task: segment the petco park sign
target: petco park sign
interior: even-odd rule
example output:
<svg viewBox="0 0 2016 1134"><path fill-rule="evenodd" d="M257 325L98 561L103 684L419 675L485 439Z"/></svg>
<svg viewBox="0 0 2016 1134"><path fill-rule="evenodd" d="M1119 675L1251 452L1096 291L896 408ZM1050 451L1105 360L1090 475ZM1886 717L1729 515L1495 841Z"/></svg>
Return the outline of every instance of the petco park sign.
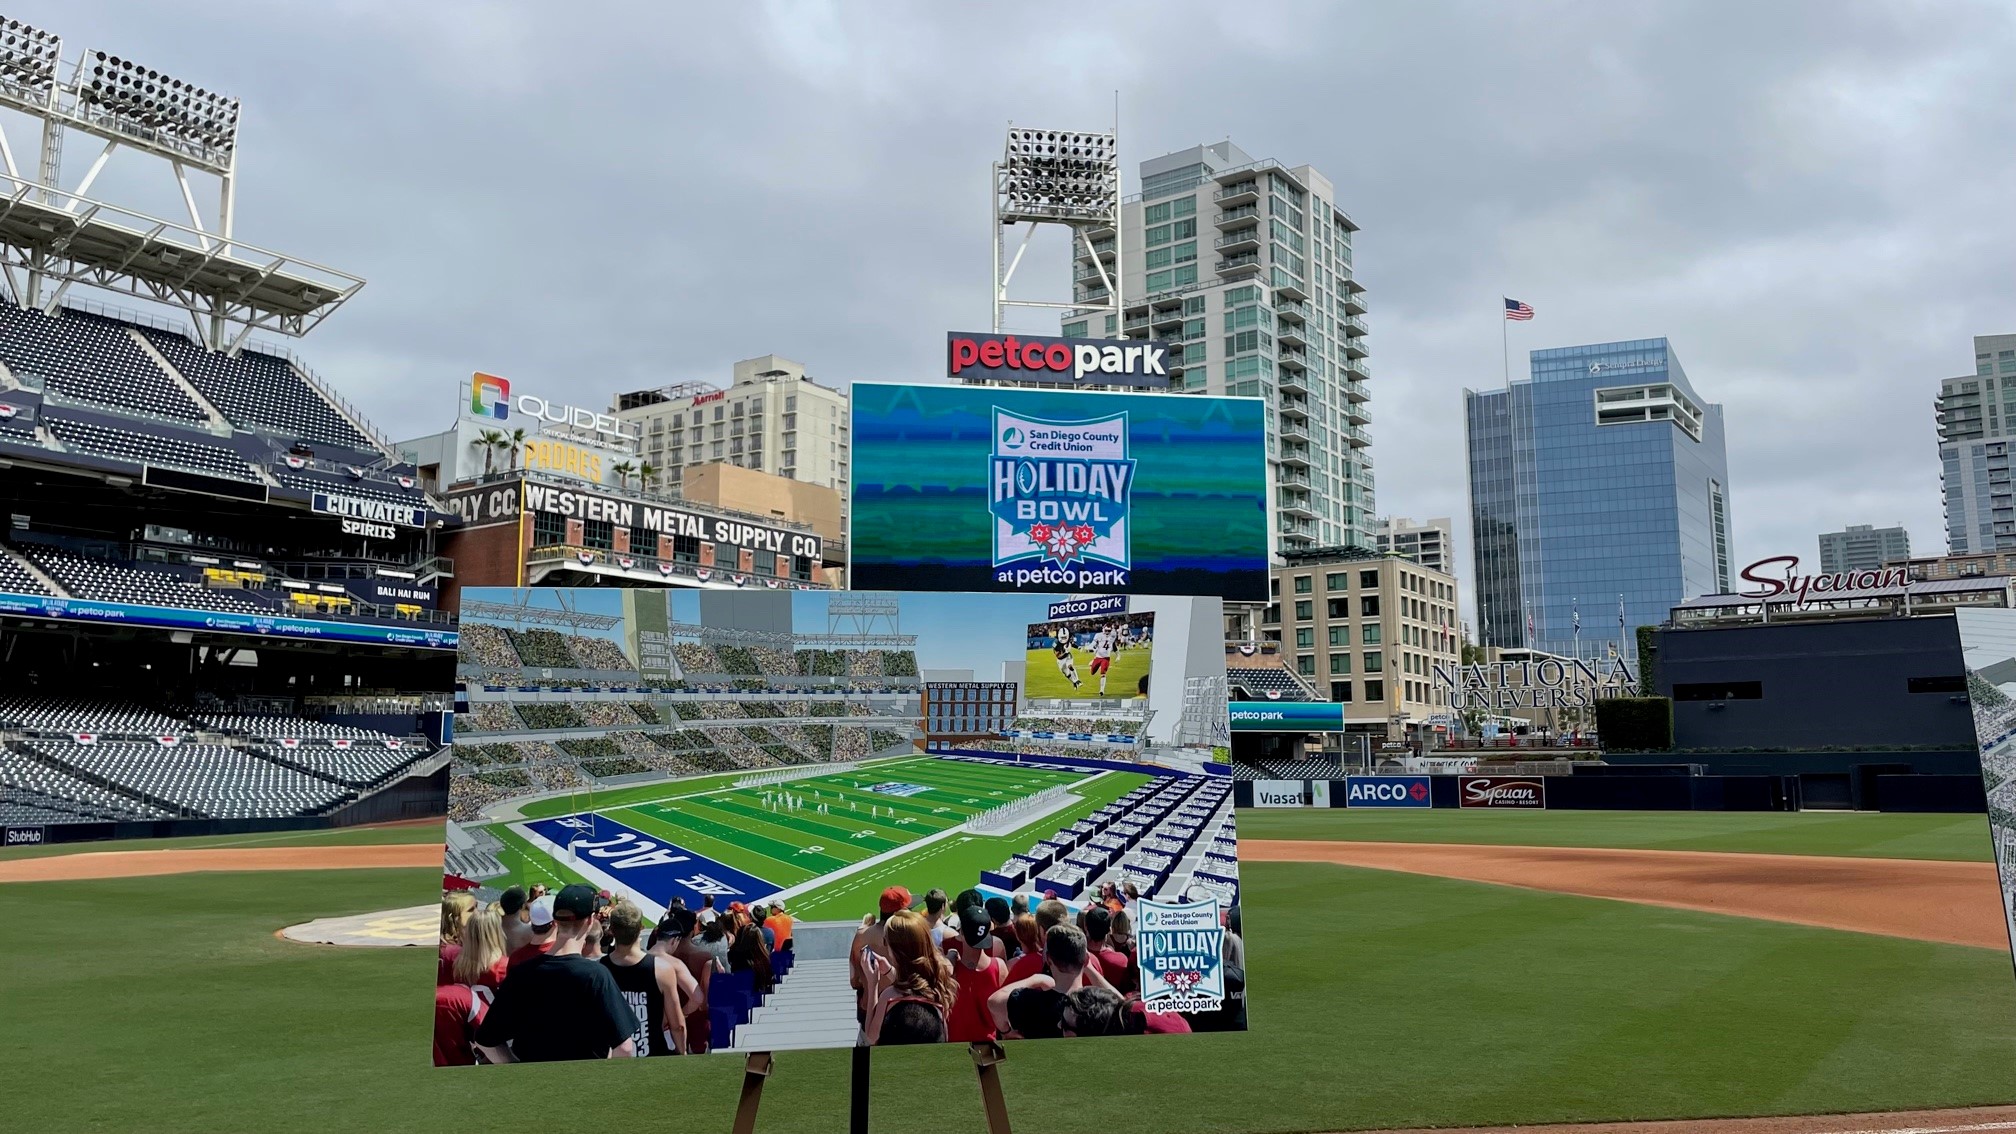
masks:
<svg viewBox="0 0 2016 1134"><path fill-rule="evenodd" d="M950 377L972 379L1005 379L1065 385L1105 385L1165 389L1170 383L1168 368L1169 345L1165 343L1124 340L1093 340L951 332L948 336L948 373Z"/></svg>
<svg viewBox="0 0 2016 1134"><path fill-rule="evenodd" d="M589 431L605 437L635 440L641 435L639 430L610 415L575 406L552 403L538 396L520 393L514 396L509 379L478 372L472 375L467 416L481 420L512 421L515 413L519 418L568 426Z"/></svg>
<svg viewBox="0 0 2016 1134"><path fill-rule="evenodd" d="M1740 597L1789 602L1802 607L1811 602L1839 598L1862 598L1895 593L1906 587L1909 581L1906 568L1898 567L1809 575L1797 574L1799 557L1787 555L1767 558L1751 564L1740 571L1740 579L1758 585L1752 590L1739 592Z"/></svg>

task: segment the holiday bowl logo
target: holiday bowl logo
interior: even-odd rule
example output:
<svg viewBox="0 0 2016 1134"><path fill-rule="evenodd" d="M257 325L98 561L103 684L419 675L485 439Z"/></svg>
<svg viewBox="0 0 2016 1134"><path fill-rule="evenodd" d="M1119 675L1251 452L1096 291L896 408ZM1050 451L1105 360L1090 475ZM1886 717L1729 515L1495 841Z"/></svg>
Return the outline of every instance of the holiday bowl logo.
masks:
<svg viewBox="0 0 2016 1134"><path fill-rule="evenodd" d="M509 413L510 383L508 379L478 372L472 375L470 412L472 416L508 419Z"/></svg>
<svg viewBox="0 0 2016 1134"><path fill-rule="evenodd" d="M993 442L990 460L991 511L993 515L993 564L998 582L1022 586L1067 585L1095 590L1126 586L1131 565L1127 523L1135 463L1128 455L1127 414L1121 413L1095 419L1058 421L1021 417L996 408L993 415Z"/></svg>
<svg viewBox="0 0 2016 1134"><path fill-rule="evenodd" d="M1227 992L1222 953L1224 935L1219 902L1213 899L1171 903L1143 899L1139 904L1141 914L1137 942L1143 1008L1163 1012L1202 1012L1218 1010Z"/></svg>

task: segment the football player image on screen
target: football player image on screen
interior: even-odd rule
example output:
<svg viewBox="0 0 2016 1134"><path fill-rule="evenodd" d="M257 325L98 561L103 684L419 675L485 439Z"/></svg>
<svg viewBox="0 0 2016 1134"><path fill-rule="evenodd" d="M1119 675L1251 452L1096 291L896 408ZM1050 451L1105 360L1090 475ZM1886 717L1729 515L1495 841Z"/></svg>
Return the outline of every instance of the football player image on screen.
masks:
<svg viewBox="0 0 2016 1134"><path fill-rule="evenodd" d="M1118 636L1112 625L1100 629L1095 635L1093 645L1093 659L1091 663L1091 671L1099 677L1099 692L1102 696L1106 694L1107 679L1112 663L1112 656L1116 646Z"/></svg>
<svg viewBox="0 0 2016 1134"><path fill-rule="evenodd" d="M1074 689L1082 687L1082 683L1078 675L1071 647L1071 633L1068 627L1058 626L1055 632L1053 652L1059 672L1070 682Z"/></svg>

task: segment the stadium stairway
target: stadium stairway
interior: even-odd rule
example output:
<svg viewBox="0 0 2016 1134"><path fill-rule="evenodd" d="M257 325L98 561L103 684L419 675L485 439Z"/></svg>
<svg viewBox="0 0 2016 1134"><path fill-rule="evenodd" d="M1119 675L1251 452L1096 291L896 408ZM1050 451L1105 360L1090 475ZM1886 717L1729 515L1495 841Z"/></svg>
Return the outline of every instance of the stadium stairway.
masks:
<svg viewBox="0 0 2016 1134"><path fill-rule="evenodd" d="M845 958L797 961L768 997L751 1014L749 1021L735 1028L728 1051L770 1051L853 1046L860 1032L855 1013L855 996L849 982L849 963Z"/></svg>

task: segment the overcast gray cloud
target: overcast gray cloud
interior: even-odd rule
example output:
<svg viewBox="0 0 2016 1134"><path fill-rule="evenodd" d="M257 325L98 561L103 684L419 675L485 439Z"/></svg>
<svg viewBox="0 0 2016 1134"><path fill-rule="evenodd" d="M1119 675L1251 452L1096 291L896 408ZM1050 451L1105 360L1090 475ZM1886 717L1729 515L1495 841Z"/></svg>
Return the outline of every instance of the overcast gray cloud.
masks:
<svg viewBox="0 0 2016 1134"><path fill-rule="evenodd" d="M802 360L826 380L933 378L946 329L986 325L988 169L1005 123L1102 127L1119 90L1127 163L1228 135L1249 152L1322 168L1361 227L1354 264L1372 299L1374 446L1382 511L1456 517L1468 573L1460 389L1500 383L1498 296L1526 299L1539 316L1511 329L1514 353L1529 348L1667 334L1701 393L1727 406L1737 557L1814 553L1814 532L1853 522L1906 522L1919 552L1944 550L1931 402L1939 378L1971 371L1970 335L2016 331L2016 16L2006 5L1813 3L910 5L778 2L723 5L379 4L14 4L7 14L244 97L242 237L366 275L370 285L300 350L393 435L444 427L458 380L477 367L583 402L626 388L726 375L731 360L772 351ZM1061 291L1064 261L1054 248L1033 255L1023 275ZM110 171L106 186L144 195L138 168Z"/></svg>

